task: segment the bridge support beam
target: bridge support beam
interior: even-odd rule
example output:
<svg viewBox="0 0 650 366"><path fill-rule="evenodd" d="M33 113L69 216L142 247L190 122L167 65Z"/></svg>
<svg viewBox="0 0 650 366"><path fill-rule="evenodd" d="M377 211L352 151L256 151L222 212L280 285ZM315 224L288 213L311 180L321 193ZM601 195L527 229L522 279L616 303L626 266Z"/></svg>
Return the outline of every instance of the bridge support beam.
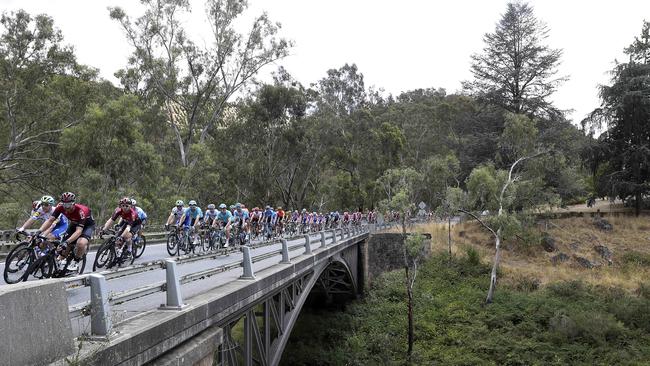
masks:
<svg viewBox="0 0 650 366"><path fill-rule="evenodd" d="M241 277L239 278L244 279L251 279L249 280L255 279L252 260L250 252L250 248L246 246L242 246L241 249L243 253L243 273Z"/></svg>
<svg viewBox="0 0 650 366"><path fill-rule="evenodd" d="M179 310L186 306L183 302L179 280L176 269L176 262L169 259L165 261L166 277L166 304L161 305L160 309L171 310Z"/></svg>
<svg viewBox="0 0 650 366"><path fill-rule="evenodd" d="M325 231L321 231L320 233L321 239L321 248L326 248L327 246L326 239L326 235Z"/></svg>
<svg viewBox="0 0 650 366"><path fill-rule="evenodd" d="M108 289L106 280L104 275L94 273L89 275L91 291L91 332L92 336L107 337L110 333L112 326L110 307L108 295Z"/></svg>
<svg viewBox="0 0 650 366"><path fill-rule="evenodd" d="M310 236L309 234L305 234L304 236L305 240L305 250L304 254L308 255L312 254L311 247Z"/></svg>
<svg viewBox="0 0 650 366"><path fill-rule="evenodd" d="M280 239L282 246L282 251L281 249L282 256L282 260L279 262L282 264L287 264L291 263L289 256L288 245L286 239Z"/></svg>

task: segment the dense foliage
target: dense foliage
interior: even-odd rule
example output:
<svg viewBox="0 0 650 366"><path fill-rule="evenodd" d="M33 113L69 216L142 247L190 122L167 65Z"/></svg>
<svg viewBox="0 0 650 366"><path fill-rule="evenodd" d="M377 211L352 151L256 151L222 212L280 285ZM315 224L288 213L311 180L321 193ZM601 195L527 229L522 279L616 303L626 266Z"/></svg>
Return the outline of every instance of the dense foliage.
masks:
<svg viewBox="0 0 650 366"><path fill-rule="evenodd" d="M621 289L589 286L579 282L560 282L532 292L502 288L499 295L489 307L483 302L488 283L489 266L478 263L478 255L456 258L449 264L447 254L438 254L422 266L414 289L416 333L413 364L470 365L621 365L635 364L650 358L650 319L646 310L650 305L650 296L647 285L640 287L639 296L630 295ZM304 309L283 356L282 365L406 365L406 297L402 270L384 274L375 282L363 300L348 304L344 310Z"/></svg>

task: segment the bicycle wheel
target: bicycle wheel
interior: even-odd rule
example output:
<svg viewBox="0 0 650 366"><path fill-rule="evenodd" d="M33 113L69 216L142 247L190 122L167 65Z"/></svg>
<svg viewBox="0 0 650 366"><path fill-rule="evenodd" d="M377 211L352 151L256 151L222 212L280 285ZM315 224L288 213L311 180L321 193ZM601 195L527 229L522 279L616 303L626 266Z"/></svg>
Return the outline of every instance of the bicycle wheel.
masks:
<svg viewBox="0 0 650 366"><path fill-rule="evenodd" d="M173 256L177 254L178 250L178 235L174 233L169 233L167 236L167 246L166 244L167 251L170 256Z"/></svg>
<svg viewBox="0 0 650 366"><path fill-rule="evenodd" d="M25 274L34 258L32 251L28 246L20 246L22 247L12 249L5 262L5 267L3 272L4 279L7 284L13 284L22 281Z"/></svg>
<svg viewBox="0 0 650 366"><path fill-rule="evenodd" d="M54 266L53 263L49 263L51 256L44 256L46 257L41 257L32 262L24 273L21 281L26 281L32 275L38 278L42 278L46 276L51 277Z"/></svg>
<svg viewBox="0 0 650 366"><path fill-rule="evenodd" d="M114 261L115 257L114 238L111 238L104 242L97 251L95 257L93 265L93 271L106 267L110 267Z"/></svg>
<svg viewBox="0 0 650 366"><path fill-rule="evenodd" d="M9 266L9 260L14 252L15 252L22 248L27 247L29 246L29 242L25 241L16 244L7 255L6 259L5 260L5 266Z"/></svg>
<svg viewBox="0 0 650 366"><path fill-rule="evenodd" d="M139 258L143 254L146 247L146 238L144 235L140 234L137 244L133 244L134 258Z"/></svg>
<svg viewBox="0 0 650 366"><path fill-rule="evenodd" d="M198 238L199 242L197 243L196 248L197 250L203 252L207 251L207 244L205 241L203 236L199 235Z"/></svg>

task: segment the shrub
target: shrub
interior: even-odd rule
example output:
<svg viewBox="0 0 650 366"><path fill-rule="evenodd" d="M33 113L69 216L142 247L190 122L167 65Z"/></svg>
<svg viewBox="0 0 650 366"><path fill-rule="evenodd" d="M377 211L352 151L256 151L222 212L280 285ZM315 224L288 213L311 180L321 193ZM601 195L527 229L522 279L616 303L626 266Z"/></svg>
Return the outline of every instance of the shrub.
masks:
<svg viewBox="0 0 650 366"><path fill-rule="evenodd" d="M475 248L469 246L466 248L467 262L472 265L476 266L480 265L480 256L478 252Z"/></svg>

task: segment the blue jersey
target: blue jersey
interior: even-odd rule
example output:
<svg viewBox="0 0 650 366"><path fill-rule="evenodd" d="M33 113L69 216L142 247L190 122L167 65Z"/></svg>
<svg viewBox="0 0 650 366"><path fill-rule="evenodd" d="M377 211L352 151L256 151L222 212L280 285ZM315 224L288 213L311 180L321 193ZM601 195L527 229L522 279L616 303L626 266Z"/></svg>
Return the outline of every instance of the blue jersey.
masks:
<svg viewBox="0 0 650 366"><path fill-rule="evenodd" d="M190 208L186 208L184 212L185 218L183 225L185 226L189 226L191 222L191 220L199 220L203 218L203 214L200 208L198 207L197 206L193 212Z"/></svg>
<svg viewBox="0 0 650 366"><path fill-rule="evenodd" d="M240 212L236 210L235 209L233 216L233 220L235 221L241 219L246 222L249 218L249 216L248 212L243 210Z"/></svg>
<svg viewBox="0 0 650 366"><path fill-rule="evenodd" d="M141 208L137 206L135 208L139 219L143 222L147 219L147 215L145 211Z"/></svg>
<svg viewBox="0 0 650 366"><path fill-rule="evenodd" d="M232 217L232 213L231 215L230 211L226 210L226 212L222 212L220 211L217 215L217 220L222 221L225 225Z"/></svg>

